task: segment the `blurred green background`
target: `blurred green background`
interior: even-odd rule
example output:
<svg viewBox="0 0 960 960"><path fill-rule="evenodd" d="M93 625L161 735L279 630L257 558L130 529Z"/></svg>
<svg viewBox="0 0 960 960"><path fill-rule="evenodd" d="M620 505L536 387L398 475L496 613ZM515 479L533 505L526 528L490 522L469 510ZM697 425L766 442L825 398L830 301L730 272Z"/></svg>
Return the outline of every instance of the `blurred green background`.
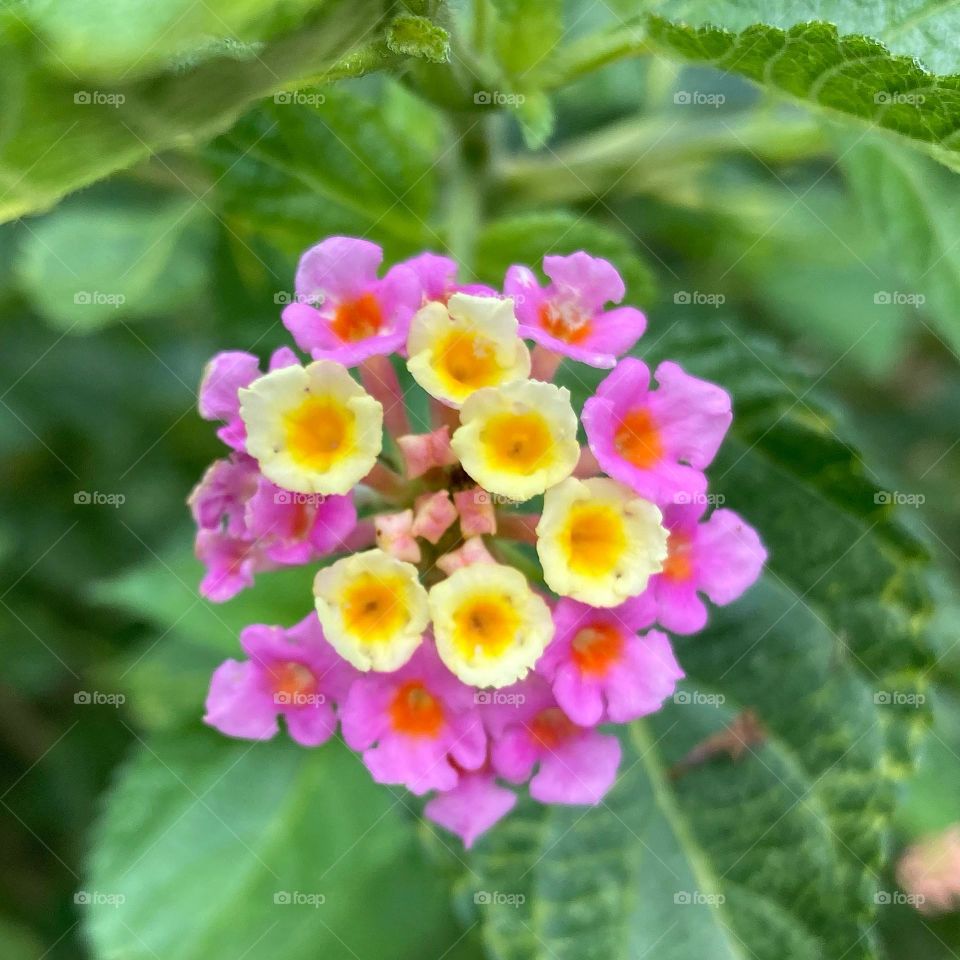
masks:
<svg viewBox="0 0 960 960"><path fill-rule="evenodd" d="M561 86L547 107L534 90L520 103L439 110L429 102L451 98L442 66L379 45L331 72L348 77L376 55L387 72L260 100L209 142L161 130L158 156L132 159L109 178L1 227L0 487L0 610L4 655L0 692L2 899L0 954L7 958L240 956L270 923L266 891L252 912L239 892L250 877L225 879L194 860L169 783L215 809L233 840L261 853L260 842L324 852L326 883L347 892L318 923L338 931L324 956L480 956L479 931L448 906L444 862L414 853L416 805L374 787L334 746L321 768L279 745L249 774L247 748L216 739L199 721L209 670L234 650L238 628L251 620L289 622L303 615L309 571L264 576L257 589L220 609L198 599L186 495L221 447L195 409L201 366L218 349L248 349L262 356L288 340L278 318L300 251L330 233L362 234L383 244L390 258L447 246L470 257L463 279L499 280L504 265L534 246L584 247L621 265L650 322L647 342L676 327L732 340L755 335L799 374L800 398L828 397L882 488L902 500L901 521L936 557L927 584L938 604L930 630L932 723L917 774L900 789L890 852L960 820L960 623L954 585L960 570L960 202L955 174L905 141L772 97L735 74L648 57L612 63ZM65 89L91 89L92 102L64 104L60 131L87 132L97 156L117 149L99 118L115 106L95 100L164 70L184 78L195 65L259 61L259 38L292 35L309 3L286 3L270 22L238 19L183 34L208 38L189 52L168 23L147 46L130 27L96 57L91 36L48 9L38 58ZM90 872L138 883L136 866L152 865L156 916L137 917L125 950L101 912L98 951L80 925ZM960 950L958 916L924 918L908 905L881 908L874 929L891 957L946 958ZM269 940L269 956L308 957L303 926L282 921ZM584 3L568 7L566 23L575 39L617 17ZM125 761L140 771L123 784L90 858L105 793ZM7 24L10 65L28 41L18 19ZM42 97L42 85L20 61L6 69L31 91ZM359 852L349 841L360 821L378 824ZM188 920L169 910L164 895L196 905ZM470 69L469 50L453 48L454 70ZM176 840L172 847L146 842L153 829ZM254 814L271 813L269 830Z"/></svg>

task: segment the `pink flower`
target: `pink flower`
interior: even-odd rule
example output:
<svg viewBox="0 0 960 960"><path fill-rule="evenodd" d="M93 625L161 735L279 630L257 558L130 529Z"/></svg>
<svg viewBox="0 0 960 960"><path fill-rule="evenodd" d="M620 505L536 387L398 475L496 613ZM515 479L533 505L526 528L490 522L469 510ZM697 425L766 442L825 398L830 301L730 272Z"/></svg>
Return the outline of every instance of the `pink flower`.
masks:
<svg viewBox="0 0 960 960"><path fill-rule="evenodd" d="M311 614L289 630L274 626L253 625L244 629L240 635L241 646L250 659L245 661L227 660L212 675L203 721L230 736L244 739L263 740L272 738L278 731L277 717L283 715L290 737L303 746L317 746L330 738L337 729L333 701L344 695L355 673L326 642L315 614Z"/></svg>
<svg viewBox="0 0 960 960"><path fill-rule="evenodd" d="M494 771L510 782L523 783L537 767L528 789L532 798L543 803L572 804L597 804L614 784L621 756L620 743L615 737L601 734L592 728L575 724L557 704L547 684L540 677L533 676L519 683L491 694L494 702L485 708L485 719L491 738L491 760Z"/></svg>
<svg viewBox="0 0 960 960"><path fill-rule="evenodd" d="M478 486L454 492L454 502L460 516L460 526L462 535L466 538L486 534L495 534L497 529L497 519L491 495Z"/></svg>
<svg viewBox="0 0 960 960"><path fill-rule="evenodd" d="M914 902L920 912L932 916L956 910L960 905L960 825L953 824L941 833L926 837L909 847L903 855L897 867L897 877L900 884Z"/></svg>
<svg viewBox="0 0 960 960"><path fill-rule="evenodd" d="M458 270L456 262L450 258L429 252L425 252L407 260L401 264L415 273L421 285L423 293L423 302L436 301L446 302L454 292L465 292L480 296L500 296L497 292L486 286L478 284L458 284L456 278Z"/></svg>
<svg viewBox="0 0 960 960"><path fill-rule="evenodd" d="M492 773L482 772L461 773L458 784L450 790L438 794L425 805L424 813L427 818L461 837L467 849L471 848L476 839L509 812L516 803L516 795L513 791L498 785Z"/></svg>
<svg viewBox="0 0 960 960"><path fill-rule="evenodd" d="M453 465L459 462L450 445L449 427L443 426L433 432L419 435L413 434L397 437L397 443L405 462L407 475L411 478L415 478L434 468Z"/></svg>
<svg viewBox="0 0 960 960"><path fill-rule="evenodd" d="M457 510L450 498L449 490L440 490L423 494L416 499L412 529L415 536L422 537L435 545L457 518Z"/></svg>
<svg viewBox="0 0 960 960"><path fill-rule="evenodd" d="M255 573L287 565L302 564L340 548L356 526L357 515L351 496L325 496L300 494L280 489L260 474L255 461L241 454L234 454L228 459L214 462L188 500L198 527L195 552L207 569L200 586L201 594L216 602L225 602L253 583Z"/></svg>
<svg viewBox="0 0 960 960"><path fill-rule="evenodd" d="M417 795L431 790L450 790L458 784L461 770L476 770L483 764L486 754L486 735L474 702L475 691L455 678L440 661L429 638L405 665L393 673L370 673L361 675L354 683L341 710L343 736L350 748L363 752L364 761L377 783L403 784Z"/></svg>
<svg viewBox="0 0 960 960"><path fill-rule="evenodd" d="M477 536L467 538L461 547L440 556L436 562L437 567L448 576L462 567L478 563L496 564L496 560L487 549L482 538Z"/></svg>
<svg viewBox="0 0 960 960"><path fill-rule="evenodd" d="M554 607L555 638L537 663L537 671L550 681L558 704L571 720L586 728L604 721L625 723L659 710L684 675L674 656L668 637L655 629L641 636L636 633L652 624L654 611L650 600L643 595L614 608L598 609L563 597Z"/></svg>
<svg viewBox="0 0 960 960"><path fill-rule="evenodd" d="M413 509L408 509L400 512L379 514L373 518L377 546L396 559L416 564L421 560L421 551L413 532Z"/></svg>
<svg viewBox="0 0 960 960"><path fill-rule="evenodd" d="M664 510L664 522L669 532L667 547L668 555L662 572L652 577L644 596L654 602L657 623L676 634L690 634L701 630L707 622L707 611L697 592L704 593L716 605L725 605L740 597L757 579L766 560L767 554L755 530L734 512L727 509L715 509L707 521L699 522L706 509L706 502L670 505Z"/></svg>
<svg viewBox="0 0 960 960"><path fill-rule="evenodd" d="M227 445L240 452L244 452L246 435L244 424L240 416L238 390L246 387L261 375L259 359L252 354L240 351L225 351L215 355L206 366L199 389L199 411L202 418L214 421L221 421L225 424L217 432L218 437ZM288 348L280 347L271 355L269 371L299 363L294 352Z"/></svg>
<svg viewBox="0 0 960 960"><path fill-rule="evenodd" d="M381 280L376 276L384 255L380 246L365 240L347 237L331 237L309 249L301 257L295 279L296 301L283 309L282 320L300 347L315 359L331 359L351 367L372 356L391 353L404 347L411 316L421 304L422 290L416 274L406 266L398 265L390 269Z"/></svg>
<svg viewBox="0 0 960 960"><path fill-rule="evenodd" d="M718 386L688 375L674 361L660 363L655 374L659 389L650 390L650 371L642 361L627 357L601 382L595 395L586 401L581 418L591 449L600 465L607 474L631 487L642 496L661 505L673 502L687 503L703 497L708 483L703 471L712 461L732 420L730 396Z"/></svg>
<svg viewBox="0 0 960 960"><path fill-rule="evenodd" d="M541 288L534 273L525 266L514 265L507 270L504 293L515 300L517 316L520 322L520 335L563 355L595 367L610 368L615 366L617 357L631 349L646 328L646 319L642 312L628 305L604 312L606 302L620 303L625 293L624 284L617 270L607 261L579 251L568 256L546 256L543 260L543 272L553 281L545 288Z"/></svg>

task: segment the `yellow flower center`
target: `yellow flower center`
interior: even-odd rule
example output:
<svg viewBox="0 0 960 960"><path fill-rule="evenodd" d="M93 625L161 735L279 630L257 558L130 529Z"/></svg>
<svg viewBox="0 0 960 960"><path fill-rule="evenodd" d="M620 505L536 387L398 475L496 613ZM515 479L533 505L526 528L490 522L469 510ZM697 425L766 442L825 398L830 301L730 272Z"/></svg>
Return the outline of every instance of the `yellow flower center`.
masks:
<svg viewBox="0 0 960 960"><path fill-rule="evenodd" d="M561 539L569 566L577 574L598 577L608 575L618 564L627 544L622 516L614 509L604 504L586 503L573 505Z"/></svg>
<svg viewBox="0 0 960 960"><path fill-rule="evenodd" d="M553 435L545 418L539 412L520 413L504 413L491 417L482 430L481 439L491 466L501 471L525 475L547 466L551 458L554 442Z"/></svg>
<svg viewBox="0 0 960 960"><path fill-rule="evenodd" d="M454 642L465 657L472 657L477 650L489 657L498 657L513 644L520 621L519 617L508 598L497 596L475 596L463 603L454 615Z"/></svg>
<svg viewBox="0 0 960 960"><path fill-rule="evenodd" d="M498 383L502 370L497 362L494 344L485 338L472 332L455 331L448 334L437 348L435 366L439 372L447 379L456 391L474 390Z"/></svg>
<svg viewBox="0 0 960 960"><path fill-rule="evenodd" d="M389 640L405 627L410 616L405 601L406 584L400 576L363 573L347 586L343 593L341 601L344 628L351 634L366 642L380 642Z"/></svg>
<svg viewBox="0 0 960 960"><path fill-rule="evenodd" d="M284 417L285 441L290 456L300 465L309 469L325 471L352 449L355 420L354 414L341 402L331 397L320 397L310 396Z"/></svg>

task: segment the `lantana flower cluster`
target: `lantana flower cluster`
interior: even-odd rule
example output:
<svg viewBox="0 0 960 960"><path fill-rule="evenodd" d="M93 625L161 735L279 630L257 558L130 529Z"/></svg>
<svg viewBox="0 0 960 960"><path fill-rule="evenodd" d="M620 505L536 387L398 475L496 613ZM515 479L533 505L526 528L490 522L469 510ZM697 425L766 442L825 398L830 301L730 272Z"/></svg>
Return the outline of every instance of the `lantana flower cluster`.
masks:
<svg viewBox="0 0 960 960"><path fill-rule="evenodd" d="M757 533L730 509L708 510L707 469L732 422L731 401L725 390L665 361L653 371L632 352L647 326L643 312L623 302L625 285L613 264L584 252L543 258L544 285L528 266L511 266L500 290L458 283L456 262L428 252L382 271L382 249L366 240L332 236L304 253L296 273L296 295L281 316L304 358L286 347L274 352L265 371L250 353L222 352L209 363L200 390L200 411L230 451L212 465L190 497L206 598L227 601L267 570L306 564L316 568L311 611L296 625L251 625L239 636L243 656L223 663L212 676L204 720L229 736L261 740L285 731L302 746L317 747L339 731L376 780L428 796L425 815L470 843L513 807L519 785L545 804L598 804L615 781L622 747L610 727L658 711L683 676L668 635L698 632L708 620L704 597L719 605L737 599L758 576L766 557ZM577 417L569 391L551 380L563 360L574 377L581 364L610 371ZM431 422L410 424L409 394L426 392Z"/></svg>

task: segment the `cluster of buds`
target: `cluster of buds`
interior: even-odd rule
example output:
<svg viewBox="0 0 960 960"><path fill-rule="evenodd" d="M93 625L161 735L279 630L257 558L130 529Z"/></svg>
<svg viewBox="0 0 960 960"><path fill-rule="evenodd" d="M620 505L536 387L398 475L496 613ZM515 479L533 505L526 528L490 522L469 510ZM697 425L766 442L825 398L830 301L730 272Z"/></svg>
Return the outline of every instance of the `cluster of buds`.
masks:
<svg viewBox="0 0 960 960"><path fill-rule="evenodd" d="M282 716L289 736L304 746L319 746L339 729L377 781L429 795L425 815L470 843L512 807L520 784L542 803L597 804L614 783L622 749L607 725L626 723L659 709L683 676L666 632L693 634L707 623L703 595L718 605L737 599L758 576L766 556L756 532L729 509L707 512L707 468L733 419L728 393L666 361L652 374L643 361L628 356L647 326L643 312L621 303L626 289L614 265L583 252L543 258L544 286L527 266L510 267L501 290L458 283L456 262L427 252L381 273L382 250L365 240L333 236L304 253L296 275L296 298L283 310L283 322L310 362L281 347L263 373L254 355L221 353L209 363L200 391L200 415L222 423L218 435L232 452L212 465L191 497L205 597L222 602L252 584L256 573L288 565L314 564L313 610L295 626L251 625L239 637L246 659L225 661L213 675L204 720L229 736L264 740L277 734ZM550 381L563 361L611 370L577 417L568 390ZM430 423L409 424L414 409L429 410ZM408 403L422 389L428 402Z"/></svg>

